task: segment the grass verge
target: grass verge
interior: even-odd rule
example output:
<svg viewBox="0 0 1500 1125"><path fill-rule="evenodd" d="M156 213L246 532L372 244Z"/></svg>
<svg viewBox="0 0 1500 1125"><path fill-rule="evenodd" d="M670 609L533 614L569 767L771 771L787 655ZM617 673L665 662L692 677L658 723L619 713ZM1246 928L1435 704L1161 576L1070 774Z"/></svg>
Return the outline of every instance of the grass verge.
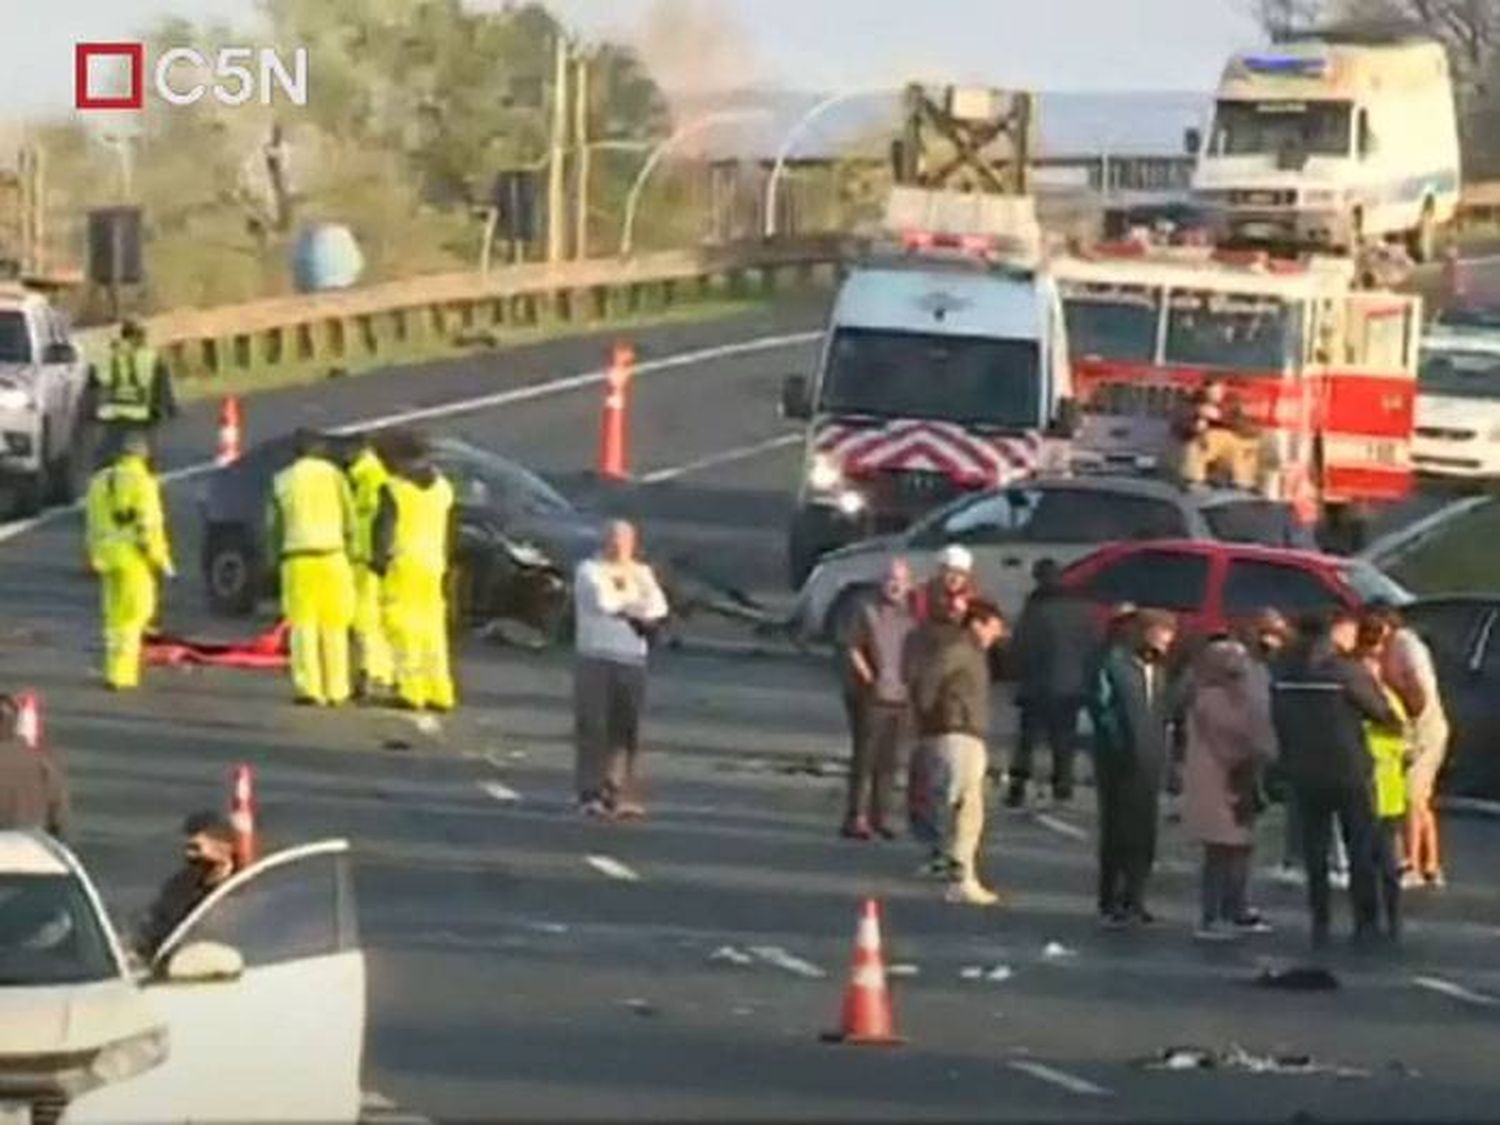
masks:
<svg viewBox="0 0 1500 1125"><path fill-rule="evenodd" d="M1500 503L1492 501L1446 527L1443 531L1398 562L1391 570L1392 575L1415 593L1422 594L1492 592L1500 587Z"/></svg>
<svg viewBox="0 0 1500 1125"><path fill-rule="evenodd" d="M336 378L349 378L373 371L500 351L512 347L603 332L617 332L676 324L697 323L726 318L768 306L770 297L708 299L622 317L566 323L551 322L535 326L492 330L495 346L456 343L449 339L420 338L402 346L386 345L378 355L349 357L335 364L327 359L257 368L217 376L181 378L176 385L178 396L183 402L232 394L244 396Z"/></svg>

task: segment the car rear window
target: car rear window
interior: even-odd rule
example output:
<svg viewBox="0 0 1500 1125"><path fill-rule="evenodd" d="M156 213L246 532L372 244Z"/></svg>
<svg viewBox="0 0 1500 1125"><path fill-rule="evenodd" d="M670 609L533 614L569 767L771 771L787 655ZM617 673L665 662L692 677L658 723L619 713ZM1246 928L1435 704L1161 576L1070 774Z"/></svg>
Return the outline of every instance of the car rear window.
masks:
<svg viewBox="0 0 1500 1125"><path fill-rule="evenodd" d="M1207 556L1178 551L1144 550L1106 564L1084 583L1084 589L1091 599L1104 604L1130 603L1143 608L1167 609L1177 612L1195 612L1204 604L1210 566Z"/></svg>
<svg viewBox="0 0 1500 1125"><path fill-rule="evenodd" d="M18 310L0 311L0 363L32 363L31 344L26 319Z"/></svg>
<svg viewBox="0 0 1500 1125"><path fill-rule="evenodd" d="M1042 493L1037 508L1026 529L1026 539L1048 543L1097 543L1185 537L1188 531L1182 511L1173 502L1143 496L1078 489L1060 489Z"/></svg>
<svg viewBox="0 0 1500 1125"><path fill-rule="evenodd" d="M1202 514L1214 538L1226 542L1276 547L1292 547L1302 549L1317 549L1312 533L1297 522L1286 505L1270 500L1251 498L1210 504L1202 508Z"/></svg>

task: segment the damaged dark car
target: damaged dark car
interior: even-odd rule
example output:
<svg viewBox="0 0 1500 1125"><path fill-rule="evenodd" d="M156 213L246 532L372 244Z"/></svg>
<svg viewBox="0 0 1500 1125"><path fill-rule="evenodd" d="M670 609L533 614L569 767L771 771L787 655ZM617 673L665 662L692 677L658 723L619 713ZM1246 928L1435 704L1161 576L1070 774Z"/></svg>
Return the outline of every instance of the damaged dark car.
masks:
<svg viewBox="0 0 1500 1125"><path fill-rule="evenodd" d="M515 462L459 440L441 437L431 439L432 458L454 487L459 527L450 574L450 603L456 623L479 627L502 621L516 621L552 639L565 634L571 619L571 574L579 561L596 551L602 536L601 518L580 510L539 476ZM250 449L237 461L212 473L200 495L201 568L210 608L226 616L246 617L276 592L277 576L266 552L264 518L274 476L294 461L295 439L287 434ZM346 466L359 450L358 433L327 434L332 456Z"/></svg>

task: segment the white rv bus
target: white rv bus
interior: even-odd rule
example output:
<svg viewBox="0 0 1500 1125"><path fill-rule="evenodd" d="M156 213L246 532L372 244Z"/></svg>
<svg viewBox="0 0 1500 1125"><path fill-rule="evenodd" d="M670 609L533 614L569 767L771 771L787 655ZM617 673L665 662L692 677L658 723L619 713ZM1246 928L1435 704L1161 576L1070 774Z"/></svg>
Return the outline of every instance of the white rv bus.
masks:
<svg viewBox="0 0 1500 1125"><path fill-rule="evenodd" d="M1232 56L1222 75L1207 136L1189 136L1197 155L1192 189L1221 243L1286 245L1353 251L1370 241L1403 238L1414 259L1431 259L1437 230L1453 219L1460 195L1460 156L1455 106L1446 55L1439 43L1423 38L1361 39L1325 35L1294 40Z"/></svg>

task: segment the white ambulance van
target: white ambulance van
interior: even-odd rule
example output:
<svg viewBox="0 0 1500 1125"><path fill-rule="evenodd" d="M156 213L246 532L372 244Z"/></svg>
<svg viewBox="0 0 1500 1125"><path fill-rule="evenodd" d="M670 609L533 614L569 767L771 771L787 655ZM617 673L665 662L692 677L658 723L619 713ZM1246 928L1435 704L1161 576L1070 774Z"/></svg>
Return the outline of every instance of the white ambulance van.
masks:
<svg viewBox="0 0 1500 1125"><path fill-rule="evenodd" d="M1276 245L1349 251L1378 240L1404 239L1413 259L1430 260L1438 230L1454 218L1460 193L1460 151L1454 99L1447 58L1441 45L1425 37L1329 34L1235 54L1224 69L1207 135L1189 134L1189 144L1197 150L1192 192L1221 244Z"/></svg>

